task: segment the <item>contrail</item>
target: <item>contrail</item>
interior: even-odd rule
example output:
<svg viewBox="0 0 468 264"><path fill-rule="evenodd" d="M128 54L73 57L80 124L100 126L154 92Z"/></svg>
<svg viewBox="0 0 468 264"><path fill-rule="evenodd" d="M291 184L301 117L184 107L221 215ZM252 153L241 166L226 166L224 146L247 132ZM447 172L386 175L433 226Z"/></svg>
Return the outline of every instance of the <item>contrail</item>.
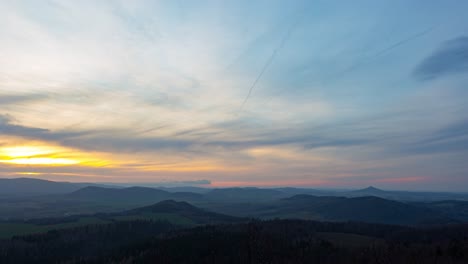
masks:
<svg viewBox="0 0 468 264"><path fill-rule="evenodd" d="M299 16L297 20L290 26L285 34L281 40L281 41L277 48L275 48L271 55L266 62L263 67L259 74L250 87L248 93L243 102L240 108L241 111L247 102L250 97L253 90L273 61L277 54L280 49L282 49L286 42L289 38L292 32L299 22L302 17L303 16Z"/></svg>
<svg viewBox="0 0 468 264"><path fill-rule="evenodd" d="M393 44L379 51L371 57L366 60L362 61L351 66L344 70L340 73L338 75L348 72L360 66L361 65L366 63L388 52L413 40L423 36L429 33L435 29L435 26L418 33L408 37Z"/></svg>
<svg viewBox="0 0 468 264"><path fill-rule="evenodd" d="M392 44L380 50L376 53L370 57L364 59L337 73L336 76L341 76L344 74L348 73L365 64L396 48L397 48L413 40L421 37L429 33L434 30L437 26L433 26L425 30L410 36L406 38ZM285 89L281 89L281 90L274 94L273 96L277 96L281 94L287 90ZM327 80L326 83L330 83L330 80ZM336 77L332 79L334 80L338 79Z"/></svg>
<svg viewBox="0 0 468 264"><path fill-rule="evenodd" d="M255 80L252 85L251 85L247 95L244 100L241 106L241 111L242 109L249 98L251 94L253 89L254 89L258 82L260 80L264 73L270 65L272 62L277 53L278 49L275 49L272 54L267 61L263 67L260 73Z"/></svg>
<svg viewBox="0 0 468 264"><path fill-rule="evenodd" d="M435 26L432 27L426 30L411 36L392 45L382 50L373 56L375 57L379 56L384 53L402 45L413 40L414 39L421 37L429 33L435 29Z"/></svg>

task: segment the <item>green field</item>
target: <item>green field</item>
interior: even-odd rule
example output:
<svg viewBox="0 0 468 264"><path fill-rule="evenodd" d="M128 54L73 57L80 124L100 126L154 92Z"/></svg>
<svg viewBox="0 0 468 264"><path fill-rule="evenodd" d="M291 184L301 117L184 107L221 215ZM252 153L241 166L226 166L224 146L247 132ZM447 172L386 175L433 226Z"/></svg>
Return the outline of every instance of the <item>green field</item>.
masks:
<svg viewBox="0 0 468 264"><path fill-rule="evenodd" d="M56 229L61 229L70 228L92 224L104 224L109 222L96 217L81 217L77 221L71 222L62 223L51 225L43 225L24 223L0 223L0 238L2 239L9 238L14 236L41 233Z"/></svg>
<svg viewBox="0 0 468 264"><path fill-rule="evenodd" d="M0 222L0 239L7 239L12 237L31 234L44 233L51 230L64 229L93 224L103 224L110 223L113 221L118 221L147 220L158 220L167 221L173 224L184 226L192 226L196 224L190 219L175 214L153 213L144 213L146 214L132 215L125 215L102 218L91 216L84 216L72 222L67 222L49 225L43 225L26 223L16 222Z"/></svg>

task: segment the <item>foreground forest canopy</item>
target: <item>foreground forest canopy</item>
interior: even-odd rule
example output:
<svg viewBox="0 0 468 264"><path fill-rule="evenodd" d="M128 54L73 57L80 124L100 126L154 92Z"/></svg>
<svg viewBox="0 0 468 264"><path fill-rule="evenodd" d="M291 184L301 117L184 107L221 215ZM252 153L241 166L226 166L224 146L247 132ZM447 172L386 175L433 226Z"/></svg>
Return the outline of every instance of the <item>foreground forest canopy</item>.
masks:
<svg viewBox="0 0 468 264"><path fill-rule="evenodd" d="M292 220L251 221L245 223L231 224L208 225L185 229L164 221L143 221L139 220L118 222L104 225L92 225L70 229L53 231L43 234L18 237L0 242L0 263L162 263L331 263L416 263L468 263L468 225L459 225L431 228L415 228L396 226L348 222L338 223Z"/></svg>

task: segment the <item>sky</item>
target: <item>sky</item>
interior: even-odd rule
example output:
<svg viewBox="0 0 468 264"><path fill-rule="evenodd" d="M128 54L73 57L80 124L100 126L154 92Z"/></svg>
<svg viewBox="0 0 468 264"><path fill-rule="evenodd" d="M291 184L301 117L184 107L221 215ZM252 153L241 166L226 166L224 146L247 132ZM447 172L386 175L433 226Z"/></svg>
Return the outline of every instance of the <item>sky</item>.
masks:
<svg viewBox="0 0 468 264"><path fill-rule="evenodd" d="M468 1L383 1L377 0L359 1L249 1L14 1L0 0L0 178L26 177L75 182L173 182L216 187L243 186L293 186L323 188L356 188L370 185L390 189L417 190L468 191L468 17Z"/></svg>

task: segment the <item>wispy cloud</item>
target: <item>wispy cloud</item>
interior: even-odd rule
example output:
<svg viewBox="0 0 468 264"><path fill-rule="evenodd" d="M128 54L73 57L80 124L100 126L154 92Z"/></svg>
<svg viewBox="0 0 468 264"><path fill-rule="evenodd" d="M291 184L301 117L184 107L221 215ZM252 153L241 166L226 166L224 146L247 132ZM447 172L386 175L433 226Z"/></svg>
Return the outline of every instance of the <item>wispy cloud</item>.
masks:
<svg viewBox="0 0 468 264"><path fill-rule="evenodd" d="M433 79L457 73L468 73L468 36L461 36L445 42L429 56L423 60L419 66L415 69L414 74L417 77L421 79Z"/></svg>
<svg viewBox="0 0 468 264"><path fill-rule="evenodd" d="M22 103L25 103L33 101L39 101L47 98L47 95L41 94L16 94L13 93L9 94L0 94L0 105L4 106L11 105L18 105Z"/></svg>

